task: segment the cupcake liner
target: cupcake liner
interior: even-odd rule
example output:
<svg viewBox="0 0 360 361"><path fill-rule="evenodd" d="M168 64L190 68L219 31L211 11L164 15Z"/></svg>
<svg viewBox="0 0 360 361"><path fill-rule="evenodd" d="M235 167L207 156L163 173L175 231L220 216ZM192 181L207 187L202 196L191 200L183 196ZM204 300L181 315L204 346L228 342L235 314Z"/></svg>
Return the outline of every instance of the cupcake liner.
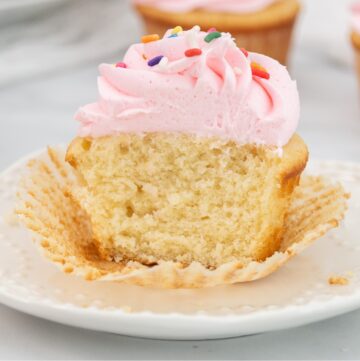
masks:
<svg viewBox="0 0 360 361"><path fill-rule="evenodd" d="M357 75L359 85L360 87L360 49L355 49L355 64Z"/></svg>
<svg viewBox="0 0 360 361"><path fill-rule="evenodd" d="M284 235L280 250L262 262L233 262L227 263L213 270L209 270L199 263L195 262L187 266L178 263L161 261L155 266L146 266L137 262L118 263L103 260L98 251L98 243L93 238L88 218L73 198L71 188L78 186L78 180L73 170L64 160L65 154L63 150L49 148L47 152L37 157L29 163L29 173L24 176L19 189L19 204L16 211L26 227L35 233L34 240L49 260L59 265L64 272L81 276L88 280L109 280L144 286L167 288L197 288L251 281L265 277L276 270L292 257L300 252L332 228L338 225L345 214L347 194L339 184L332 184L320 177L304 177L300 185L296 190L287 216Z"/></svg>
<svg viewBox="0 0 360 361"><path fill-rule="evenodd" d="M357 74L358 82L360 86L360 35L354 32L351 35L351 39L354 50L355 60L355 67Z"/></svg>
<svg viewBox="0 0 360 361"><path fill-rule="evenodd" d="M291 45L292 36L298 13L300 9L299 5L295 2L291 15L284 16L281 12L278 20L275 11L270 17L262 18L257 21L254 14L248 18L243 16L237 20L236 15L229 20L225 20L222 15L213 13L209 14L199 13L196 19L190 16L186 17L182 14L172 14L171 19L165 19L157 13L154 9L150 10L139 7L137 9L143 20L147 32L151 34L155 33L160 34L164 34L169 28L183 24L187 27L196 25L200 25L205 30L210 27L215 26L221 31L230 31L233 36L236 40L237 45L250 51L267 55L286 65ZM210 22L209 16L211 16L212 22Z"/></svg>
<svg viewBox="0 0 360 361"><path fill-rule="evenodd" d="M232 35L236 40L237 45L250 51L267 55L277 60L282 64L286 65L288 61L288 55L290 51L293 31L296 19L294 19L287 24L283 24L266 29L246 31L240 32L232 31ZM171 26L168 24L158 23L154 20L150 18L144 18L145 27L148 33L164 34Z"/></svg>
<svg viewBox="0 0 360 361"><path fill-rule="evenodd" d="M285 65L288 63L288 56L290 52L293 31L295 24L295 19L287 24L267 29L255 31L234 33L232 34L235 39L238 46L253 52L264 54L273 58Z"/></svg>

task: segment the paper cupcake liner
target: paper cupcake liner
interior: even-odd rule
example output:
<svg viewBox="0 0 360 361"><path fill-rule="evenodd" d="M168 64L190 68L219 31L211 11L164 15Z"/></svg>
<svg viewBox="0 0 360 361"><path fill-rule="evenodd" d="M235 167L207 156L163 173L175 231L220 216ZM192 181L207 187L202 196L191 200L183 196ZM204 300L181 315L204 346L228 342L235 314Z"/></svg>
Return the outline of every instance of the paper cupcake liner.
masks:
<svg viewBox="0 0 360 361"><path fill-rule="evenodd" d="M232 34L236 40L237 45L250 51L267 55L277 60L281 63L285 65L288 63L288 56L290 52L293 31L295 23L295 19L288 24L268 29L243 33L234 33Z"/></svg>
<svg viewBox="0 0 360 361"><path fill-rule="evenodd" d="M285 65L287 64L289 54L291 46L293 32L296 21L296 16L286 23L274 24L274 26L253 30L237 30L234 28L231 32L232 35L236 40L237 45L241 48L245 48L249 51L267 55L277 60L281 63ZM150 34L164 34L168 29L173 27L174 24L159 22L154 19L149 17L143 16L143 20L145 25L146 31Z"/></svg>
<svg viewBox="0 0 360 361"><path fill-rule="evenodd" d="M353 32L352 31L351 38L351 39L354 51L355 59L355 69L356 69L359 86L360 86L360 34Z"/></svg>
<svg viewBox="0 0 360 361"><path fill-rule="evenodd" d="M360 47L359 49L355 49L355 64L357 75L358 83L360 87Z"/></svg>
<svg viewBox="0 0 360 361"><path fill-rule="evenodd" d="M27 228L34 232L34 239L49 260L56 263L66 273L79 275L88 280L110 280L151 287L172 288L197 288L251 281L265 277L280 267L293 256L299 253L330 229L338 225L345 214L347 194L339 184L332 184L320 177L304 177L300 185L296 190L287 216L281 249L263 262L251 262L247 264L236 262L227 263L213 270L209 270L199 263L195 262L187 266L178 263L161 261L156 265L151 267L135 262L119 263L102 260L98 251L97 241L93 239L89 221L72 196L71 189L79 184L71 167L64 162L64 150L48 148L48 153L44 153L29 163L29 172L22 181L19 190L19 203L17 211Z"/></svg>

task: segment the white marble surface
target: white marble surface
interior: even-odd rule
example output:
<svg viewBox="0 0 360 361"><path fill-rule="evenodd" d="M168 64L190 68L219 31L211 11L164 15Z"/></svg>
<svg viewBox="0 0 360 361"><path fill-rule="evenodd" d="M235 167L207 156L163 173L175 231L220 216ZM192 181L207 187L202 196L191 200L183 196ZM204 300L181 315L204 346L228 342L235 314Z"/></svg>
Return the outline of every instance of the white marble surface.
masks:
<svg viewBox="0 0 360 361"><path fill-rule="evenodd" d="M201 359L351 359L360 358L360 345L358 340L360 329L360 311L320 323L296 329L255 336L219 341L189 342L174 342L143 340L70 328L31 317L0 306L0 359L9 359ZM316 158L360 161L360 98L352 68L346 65L350 62L345 23L346 19L346 1L330 0L307 0L291 68L294 77L298 80L302 103L302 118L299 131L309 144L311 156ZM1 85L1 73L5 69L0 70L0 169L5 168L22 155L46 145L67 142L72 138L77 127L71 117L78 106L96 97L95 78L97 72L95 58L86 64L69 67L68 63L58 65L56 71L48 72L13 83L8 80ZM330 17L323 16L324 22L319 24L317 20L325 8ZM119 55L104 59L109 62L121 57L119 44ZM331 14L337 16L330 22Z"/></svg>

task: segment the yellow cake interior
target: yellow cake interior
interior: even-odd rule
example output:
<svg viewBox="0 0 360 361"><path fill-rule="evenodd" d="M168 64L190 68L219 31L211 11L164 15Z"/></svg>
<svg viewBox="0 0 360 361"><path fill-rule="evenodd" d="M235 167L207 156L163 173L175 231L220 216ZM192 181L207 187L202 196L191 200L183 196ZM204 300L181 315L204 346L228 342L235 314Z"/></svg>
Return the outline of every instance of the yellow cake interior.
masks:
<svg viewBox="0 0 360 361"><path fill-rule="evenodd" d="M67 160L77 171L83 185L74 191L74 195L91 220L93 231L102 253L107 259L138 261L148 265L162 261L174 261L187 265L196 260L210 269L231 261L263 260L279 248L284 220L292 192L307 161L307 149L301 138L296 134L284 148L282 157L271 147L248 145L241 146L232 141L181 134L149 133L145 135L127 134L97 138L76 138L68 149Z"/></svg>

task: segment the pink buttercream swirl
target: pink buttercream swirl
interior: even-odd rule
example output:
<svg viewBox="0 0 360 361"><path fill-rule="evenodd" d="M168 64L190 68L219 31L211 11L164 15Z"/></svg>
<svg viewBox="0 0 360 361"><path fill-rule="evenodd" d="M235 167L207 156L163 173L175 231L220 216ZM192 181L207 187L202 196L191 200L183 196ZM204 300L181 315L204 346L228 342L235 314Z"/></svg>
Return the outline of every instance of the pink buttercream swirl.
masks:
<svg viewBox="0 0 360 361"><path fill-rule="evenodd" d="M255 12L266 8L277 0L180 0L132 0L135 4L151 6L164 11L175 12L186 12L198 9L203 9L212 12L224 12L247 13Z"/></svg>
<svg viewBox="0 0 360 361"><path fill-rule="evenodd" d="M98 79L99 97L98 101L80 108L75 117L80 123L79 136L97 137L122 133L163 132L179 132L195 134L201 136L216 136L237 141L242 144L247 143L274 145L280 147L286 144L295 131L299 120L299 99L296 84L290 77L285 67L269 57L254 53L249 53L248 57L236 46L230 34L226 33L208 43L204 39L207 34L195 28L179 33L177 37L169 38L170 30L166 33L163 39L144 44L135 44L130 47L123 60L128 67L124 68L105 63L99 66L101 75ZM270 79L264 79L252 74L251 62L256 62L266 69L270 75ZM201 48L202 55L186 57L184 52L190 48ZM160 55L164 56L158 65L148 66L148 60Z"/></svg>
<svg viewBox="0 0 360 361"><path fill-rule="evenodd" d="M354 31L359 34L360 34L360 2L357 2L353 4L351 8L352 12L351 23L353 31Z"/></svg>

